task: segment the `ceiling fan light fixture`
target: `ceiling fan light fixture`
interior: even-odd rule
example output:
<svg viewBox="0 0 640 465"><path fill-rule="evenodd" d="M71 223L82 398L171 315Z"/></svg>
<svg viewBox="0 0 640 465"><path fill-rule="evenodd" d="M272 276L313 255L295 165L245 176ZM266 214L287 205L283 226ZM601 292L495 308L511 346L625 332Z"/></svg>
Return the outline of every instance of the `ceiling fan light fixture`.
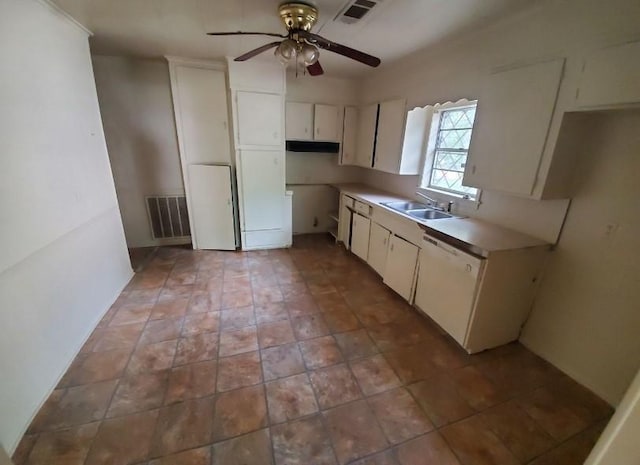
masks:
<svg viewBox="0 0 640 465"><path fill-rule="evenodd" d="M319 49L313 45L305 43L301 45L299 53L300 56L306 67L314 64L318 61L320 54Z"/></svg>
<svg viewBox="0 0 640 465"><path fill-rule="evenodd" d="M274 54L283 65L287 64L296 57L298 51L297 42L291 39L286 39L281 42L275 50Z"/></svg>

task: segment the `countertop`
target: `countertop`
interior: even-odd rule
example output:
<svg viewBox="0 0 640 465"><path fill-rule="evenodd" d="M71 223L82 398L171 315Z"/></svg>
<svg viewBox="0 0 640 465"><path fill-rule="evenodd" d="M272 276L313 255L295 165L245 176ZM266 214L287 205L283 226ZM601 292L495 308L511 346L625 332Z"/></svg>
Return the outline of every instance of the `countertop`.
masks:
<svg viewBox="0 0 640 465"><path fill-rule="evenodd" d="M551 245L545 241L490 223L478 219L461 217L432 220L418 220L382 205L382 203L397 201L414 201L404 197L362 184L332 184L336 189L357 199L381 208L413 221L419 225L425 232L453 245L467 250L472 253L486 257L493 252Z"/></svg>

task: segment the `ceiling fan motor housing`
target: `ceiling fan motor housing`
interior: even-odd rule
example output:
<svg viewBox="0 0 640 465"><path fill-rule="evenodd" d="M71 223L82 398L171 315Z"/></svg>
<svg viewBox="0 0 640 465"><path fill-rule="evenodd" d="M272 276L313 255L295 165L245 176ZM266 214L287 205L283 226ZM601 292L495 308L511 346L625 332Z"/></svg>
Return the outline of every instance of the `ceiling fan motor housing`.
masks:
<svg viewBox="0 0 640 465"><path fill-rule="evenodd" d="M295 30L299 30L310 31L313 26L316 22L318 18L318 10L312 5L305 3L296 2L294 3L284 3L279 6L279 14L288 31Z"/></svg>

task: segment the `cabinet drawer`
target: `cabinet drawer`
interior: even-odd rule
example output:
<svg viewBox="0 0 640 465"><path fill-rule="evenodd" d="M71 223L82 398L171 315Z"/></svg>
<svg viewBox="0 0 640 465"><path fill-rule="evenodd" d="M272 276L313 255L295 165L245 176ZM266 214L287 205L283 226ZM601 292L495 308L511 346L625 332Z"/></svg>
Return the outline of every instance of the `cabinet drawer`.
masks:
<svg viewBox="0 0 640 465"><path fill-rule="evenodd" d="M367 204L356 200L355 202L354 200L354 207L355 211L364 215L368 217L371 213L371 207Z"/></svg>
<svg viewBox="0 0 640 465"><path fill-rule="evenodd" d="M355 200L352 198L346 195L343 195L342 202L343 200L343 205L350 208L354 208L354 204Z"/></svg>

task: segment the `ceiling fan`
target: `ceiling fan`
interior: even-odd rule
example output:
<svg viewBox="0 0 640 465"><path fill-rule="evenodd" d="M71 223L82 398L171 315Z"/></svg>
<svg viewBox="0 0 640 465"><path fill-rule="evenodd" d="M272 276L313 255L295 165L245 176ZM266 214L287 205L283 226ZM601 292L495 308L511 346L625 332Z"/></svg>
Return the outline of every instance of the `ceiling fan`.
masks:
<svg viewBox="0 0 640 465"><path fill-rule="evenodd" d="M320 49L327 50L376 68L381 62L379 58L329 40L310 31L318 19L318 9L307 3L296 2L294 3L283 3L278 7L279 14L287 30L287 34L256 32L209 32L208 35L215 36L244 35L261 35L281 38L285 40L271 42L248 52L236 58L235 61L245 61L275 47L275 56L285 65L292 61L296 62L300 61L306 68L310 75L314 76L323 74L323 69L319 62Z"/></svg>

